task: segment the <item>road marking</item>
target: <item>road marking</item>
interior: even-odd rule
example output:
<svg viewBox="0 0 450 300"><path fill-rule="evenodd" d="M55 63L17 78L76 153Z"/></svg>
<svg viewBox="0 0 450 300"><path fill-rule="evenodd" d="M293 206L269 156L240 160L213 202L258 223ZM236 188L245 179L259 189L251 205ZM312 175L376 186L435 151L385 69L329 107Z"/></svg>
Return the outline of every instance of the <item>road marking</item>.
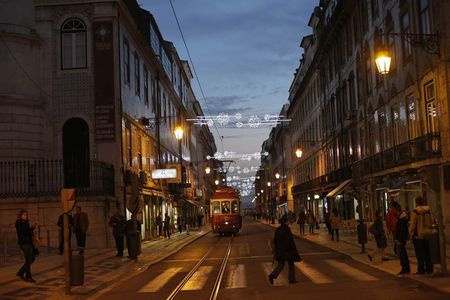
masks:
<svg viewBox="0 0 450 300"><path fill-rule="evenodd" d="M351 277L357 280L362 281L375 281L379 279L375 277L362 271L351 266L345 263L333 260L325 260L325 264L326 263L342 272Z"/></svg>
<svg viewBox="0 0 450 300"><path fill-rule="evenodd" d="M233 264L235 265L230 265L228 272L227 282L225 287L226 289L243 288L247 287L247 283L245 273L245 265L243 264Z"/></svg>
<svg viewBox="0 0 450 300"><path fill-rule="evenodd" d="M288 285L288 281L287 278L284 273L285 273L286 270L283 270L279 275L274 281L274 286L283 286ZM278 263L276 262L275 261L272 267L272 262L267 262L265 263L261 263L262 266L266 277L267 279L269 275ZM286 262L285 269L287 269L287 264Z"/></svg>
<svg viewBox="0 0 450 300"><path fill-rule="evenodd" d="M319 284L331 283L335 281L326 275L311 267L312 266L303 262L295 262L295 267L313 282Z"/></svg>
<svg viewBox="0 0 450 300"><path fill-rule="evenodd" d="M184 291L201 290L207 282L209 275L212 271L213 270L213 266L201 266L193 275L187 282L181 290Z"/></svg>
<svg viewBox="0 0 450 300"><path fill-rule="evenodd" d="M170 268L166 270L151 281L141 288L138 292L139 293L144 293L157 292L175 276L180 272L181 272L182 268L180 267L176 267L174 268Z"/></svg>

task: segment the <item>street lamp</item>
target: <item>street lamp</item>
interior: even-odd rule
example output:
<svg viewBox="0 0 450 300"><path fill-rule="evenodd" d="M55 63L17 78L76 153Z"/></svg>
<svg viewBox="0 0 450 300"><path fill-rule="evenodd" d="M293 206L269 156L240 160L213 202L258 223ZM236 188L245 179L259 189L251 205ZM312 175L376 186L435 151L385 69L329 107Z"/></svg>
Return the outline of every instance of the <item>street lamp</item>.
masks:
<svg viewBox="0 0 450 300"><path fill-rule="evenodd" d="M275 178L278 179L280 178L280 174L278 172L275 174Z"/></svg>
<svg viewBox="0 0 450 300"><path fill-rule="evenodd" d="M180 177L182 191L183 191L184 185L184 175L183 171L182 154L182 143L183 133L183 129L181 126L177 126L174 131L175 138L178 140L179 146L179 159L180 165L181 179Z"/></svg>
<svg viewBox="0 0 450 300"><path fill-rule="evenodd" d="M390 69L391 61L391 57L386 49L384 49L378 52L375 60L376 64L378 70L381 75L386 75L389 73Z"/></svg>
<svg viewBox="0 0 450 300"><path fill-rule="evenodd" d="M211 170L211 169L209 166L205 168L205 172L206 174L210 174Z"/></svg>
<svg viewBox="0 0 450 300"><path fill-rule="evenodd" d="M219 185L219 180L217 179L215 179L215 185Z"/></svg>
<svg viewBox="0 0 450 300"><path fill-rule="evenodd" d="M261 193L264 193L264 191L265 190L261 189Z"/></svg>
<svg viewBox="0 0 450 300"><path fill-rule="evenodd" d="M267 186L270 187L271 186L271 182L267 182Z"/></svg>
<svg viewBox="0 0 450 300"><path fill-rule="evenodd" d="M297 148L295 152L295 154L297 158L301 158L302 157L303 151L299 148Z"/></svg>

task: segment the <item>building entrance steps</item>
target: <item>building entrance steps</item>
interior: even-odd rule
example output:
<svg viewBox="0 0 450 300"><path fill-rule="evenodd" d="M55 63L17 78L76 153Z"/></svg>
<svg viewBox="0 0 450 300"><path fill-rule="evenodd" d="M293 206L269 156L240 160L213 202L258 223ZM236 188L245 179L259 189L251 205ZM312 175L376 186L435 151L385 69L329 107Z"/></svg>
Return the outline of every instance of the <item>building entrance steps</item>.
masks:
<svg viewBox="0 0 450 300"><path fill-rule="evenodd" d="M113 287L116 282L134 275L146 269L150 266L179 251L185 246L211 231L206 227L202 228L191 230L189 236L184 232L180 234L175 232L170 239L162 238L142 242L142 252L136 261L125 258L128 254L126 248L123 258L116 257L116 248L100 249L85 249L85 280L83 286L72 287L72 293L74 297L98 296ZM47 253L44 247L43 254L37 257L31 268L33 276L37 283L33 284L24 282L16 277L16 273L23 263L19 253L12 258L12 262L6 265L0 265L0 294L10 299L25 297L29 295L37 295L44 299L63 299L64 295L64 273L63 256L56 253Z"/></svg>
<svg viewBox="0 0 450 300"><path fill-rule="evenodd" d="M368 258L368 253L371 253L376 247L374 238L369 235L368 242L365 246L365 253L361 253L361 246L358 242L357 232L339 231L339 241L331 240L326 227L322 223L319 229L315 229L315 234L308 234L308 225L305 225L305 235L300 235L299 225L294 223L290 225L292 233L295 237L305 239L315 243L326 247L351 257L355 260L391 274L397 275L401 269L399 259L393 254L393 242L389 241L385 253L389 260L383 261L378 257L371 262ZM434 265L435 274L430 275L404 275L438 290L450 293L450 275L443 275L439 274L440 269L440 265ZM412 244L408 242L407 250L411 268L411 274L417 272L417 262ZM447 269L450 270L450 244L446 246L447 253ZM262 223L277 228L280 224L272 224L263 220ZM300 253L301 255L301 249L298 249Z"/></svg>

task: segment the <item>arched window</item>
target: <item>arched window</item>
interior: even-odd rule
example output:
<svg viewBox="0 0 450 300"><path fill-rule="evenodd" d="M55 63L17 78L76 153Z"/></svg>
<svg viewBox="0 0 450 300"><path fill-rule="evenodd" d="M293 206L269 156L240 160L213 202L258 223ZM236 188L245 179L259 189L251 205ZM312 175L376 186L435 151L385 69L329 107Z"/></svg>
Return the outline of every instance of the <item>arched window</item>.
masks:
<svg viewBox="0 0 450 300"><path fill-rule="evenodd" d="M86 32L86 27L84 23L79 19L75 18L70 18L64 22L61 28L61 65L62 69L74 69L85 68L87 67Z"/></svg>

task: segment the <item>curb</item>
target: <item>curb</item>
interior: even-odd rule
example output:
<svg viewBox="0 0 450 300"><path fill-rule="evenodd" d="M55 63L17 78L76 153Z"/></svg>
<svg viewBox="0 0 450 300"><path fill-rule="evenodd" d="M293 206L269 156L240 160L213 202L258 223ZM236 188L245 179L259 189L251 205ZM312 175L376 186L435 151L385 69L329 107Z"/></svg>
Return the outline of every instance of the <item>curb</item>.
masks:
<svg viewBox="0 0 450 300"><path fill-rule="evenodd" d="M210 229L196 236L187 242L177 247L171 251L160 257L154 260L144 263L142 267L131 272L127 272L119 276L108 282L106 282L101 285L96 289L93 290L94 294L83 299L89 300L93 300L98 298L102 296L113 289L120 284L125 280L129 279L147 270L149 267L162 261L168 257L175 254L191 243L199 239L212 231ZM116 282L110 285L107 284L114 280ZM77 297L86 297L81 295ZM98 290L98 292L94 291Z"/></svg>

